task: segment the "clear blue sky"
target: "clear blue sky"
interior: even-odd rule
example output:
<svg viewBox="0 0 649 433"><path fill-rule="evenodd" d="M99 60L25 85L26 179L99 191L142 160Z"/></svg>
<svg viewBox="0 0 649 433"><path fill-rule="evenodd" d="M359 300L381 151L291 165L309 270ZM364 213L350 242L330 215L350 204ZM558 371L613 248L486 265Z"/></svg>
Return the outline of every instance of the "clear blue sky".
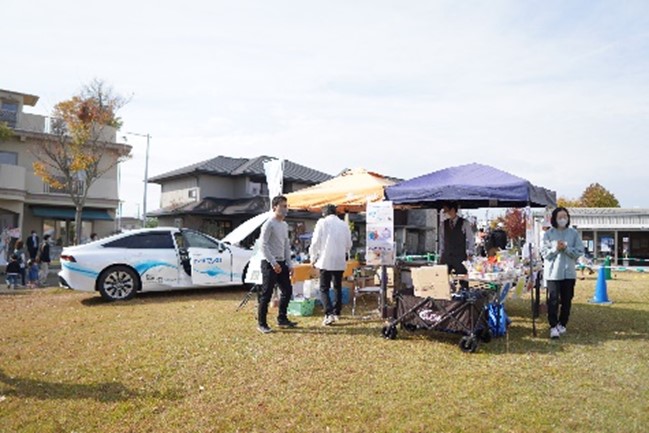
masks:
<svg viewBox="0 0 649 433"><path fill-rule="evenodd" d="M446 167L472 162L489 164L571 197L577 197L589 183L598 182L611 190L625 207L649 207L649 169L649 1L273 1L152 1L96 3L66 0L55 2L6 0L2 5L4 45L0 87L42 96L34 112L47 115L55 103L72 95L93 78L104 79L133 100L121 111L125 131L152 134L149 174L154 175L220 155L252 157L264 154L285 158L335 175L345 167L362 167L405 179ZM123 166L123 195L125 214L134 216L142 197L145 138L129 137L135 157ZM159 187L150 185L148 210L159 207Z"/></svg>

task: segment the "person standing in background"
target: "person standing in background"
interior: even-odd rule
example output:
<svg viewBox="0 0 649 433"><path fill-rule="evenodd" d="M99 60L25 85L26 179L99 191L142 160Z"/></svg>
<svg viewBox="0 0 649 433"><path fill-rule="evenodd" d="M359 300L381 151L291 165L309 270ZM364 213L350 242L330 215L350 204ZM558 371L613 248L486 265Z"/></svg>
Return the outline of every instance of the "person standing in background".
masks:
<svg viewBox="0 0 649 433"><path fill-rule="evenodd" d="M458 204L455 200L447 203L443 206L443 211L447 218L441 223L439 232L440 242L440 263L448 266L449 273L454 270L456 274L467 275L467 269L461 262L472 258L475 252L475 239L470 222L458 215ZM468 289L468 280L460 280L460 286L464 289Z"/></svg>
<svg viewBox="0 0 649 433"><path fill-rule="evenodd" d="M26 261L26 257L25 253L23 249L23 241L19 239L15 244L15 248L13 253L17 258L18 262L20 266L20 271L22 287L26 285L26 277L25 273Z"/></svg>
<svg viewBox="0 0 649 433"><path fill-rule="evenodd" d="M35 259L38 253L39 245L39 238L34 230L32 230L30 236L26 239L26 244L30 259Z"/></svg>
<svg viewBox="0 0 649 433"><path fill-rule="evenodd" d="M550 327L550 338L557 339L566 332L571 310L571 304L574 294L574 289L576 281L576 266L578 258L583 255L584 251L583 243L580 235L576 229L570 227L570 218L567 208L559 207L552 212L551 221L552 228L544 233L541 253L544 259L544 279L548 292L548 320Z"/></svg>
<svg viewBox="0 0 649 433"><path fill-rule="evenodd" d="M347 258L352 246L351 232L348 225L336 215L336 205L329 204L323 207L322 213L323 217L316 223L309 252L312 261L315 267L320 270L320 297L325 310L324 326L328 326L338 320L342 309L342 277L346 266ZM335 294L335 304L332 305L329 295L332 280Z"/></svg>
<svg viewBox="0 0 649 433"><path fill-rule="evenodd" d="M49 266L51 262L50 251L50 246L49 241L51 235L47 234L43 236L43 240L39 249L38 254L38 258L40 262L40 284L44 286L47 282L47 280L49 273Z"/></svg>

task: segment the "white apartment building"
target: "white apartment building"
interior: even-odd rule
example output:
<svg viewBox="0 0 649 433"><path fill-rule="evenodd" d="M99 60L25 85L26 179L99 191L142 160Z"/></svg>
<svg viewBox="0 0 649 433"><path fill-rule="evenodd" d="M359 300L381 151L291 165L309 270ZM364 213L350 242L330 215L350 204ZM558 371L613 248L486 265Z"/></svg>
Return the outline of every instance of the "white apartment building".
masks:
<svg viewBox="0 0 649 433"><path fill-rule="evenodd" d="M24 239L34 229L40 238L45 234L50 234L58 246L69 245L73 240L75 210L72 202L66 191L52 188L33 172L34 148L46 140L52 140L56 137L50 133L50 117L27 113L22 110L27 106L36 106L39 96L0 89L0 122L6 122L13 131L15 136L0 142L0 243L15 242L17 238ZM90 186L82 217L82 242L95 231L100 237L109 234L115 230L115 213L119 203L117 167L114 167ZM105 127L102 131L101 140L122 149L131 147L116 142L116 132L114 128Z"/></svg>

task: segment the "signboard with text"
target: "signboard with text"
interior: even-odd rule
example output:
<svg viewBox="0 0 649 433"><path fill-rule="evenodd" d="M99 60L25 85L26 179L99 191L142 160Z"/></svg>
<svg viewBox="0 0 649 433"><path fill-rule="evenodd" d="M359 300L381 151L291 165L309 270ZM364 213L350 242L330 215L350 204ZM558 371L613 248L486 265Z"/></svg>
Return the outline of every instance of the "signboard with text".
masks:
<svg viewBox="0 0 649 433"><path fill-rule="evenodd" d="M394 226L394 213L391 201L384 201L380 202L368 202L366 210L366 263L369 265L394 265L395 261Z"/></svg>

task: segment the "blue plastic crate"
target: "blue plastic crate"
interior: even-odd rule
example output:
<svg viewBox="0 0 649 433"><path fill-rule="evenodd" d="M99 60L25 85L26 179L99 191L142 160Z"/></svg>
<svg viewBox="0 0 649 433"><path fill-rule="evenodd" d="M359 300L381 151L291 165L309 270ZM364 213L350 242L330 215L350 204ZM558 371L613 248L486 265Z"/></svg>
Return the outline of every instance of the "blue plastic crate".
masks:
<svg viewBox="0 0 649 433"><path fill-rule="evenodd" d="M342 301L343 305L346 305L350 303L350 289L347 287L342 287ZM333 288L332 287L329 291L329 297L332 304L335 303L335 292ZM322 303L319 297L315 300L318 305L322 305Z"/></svg>

